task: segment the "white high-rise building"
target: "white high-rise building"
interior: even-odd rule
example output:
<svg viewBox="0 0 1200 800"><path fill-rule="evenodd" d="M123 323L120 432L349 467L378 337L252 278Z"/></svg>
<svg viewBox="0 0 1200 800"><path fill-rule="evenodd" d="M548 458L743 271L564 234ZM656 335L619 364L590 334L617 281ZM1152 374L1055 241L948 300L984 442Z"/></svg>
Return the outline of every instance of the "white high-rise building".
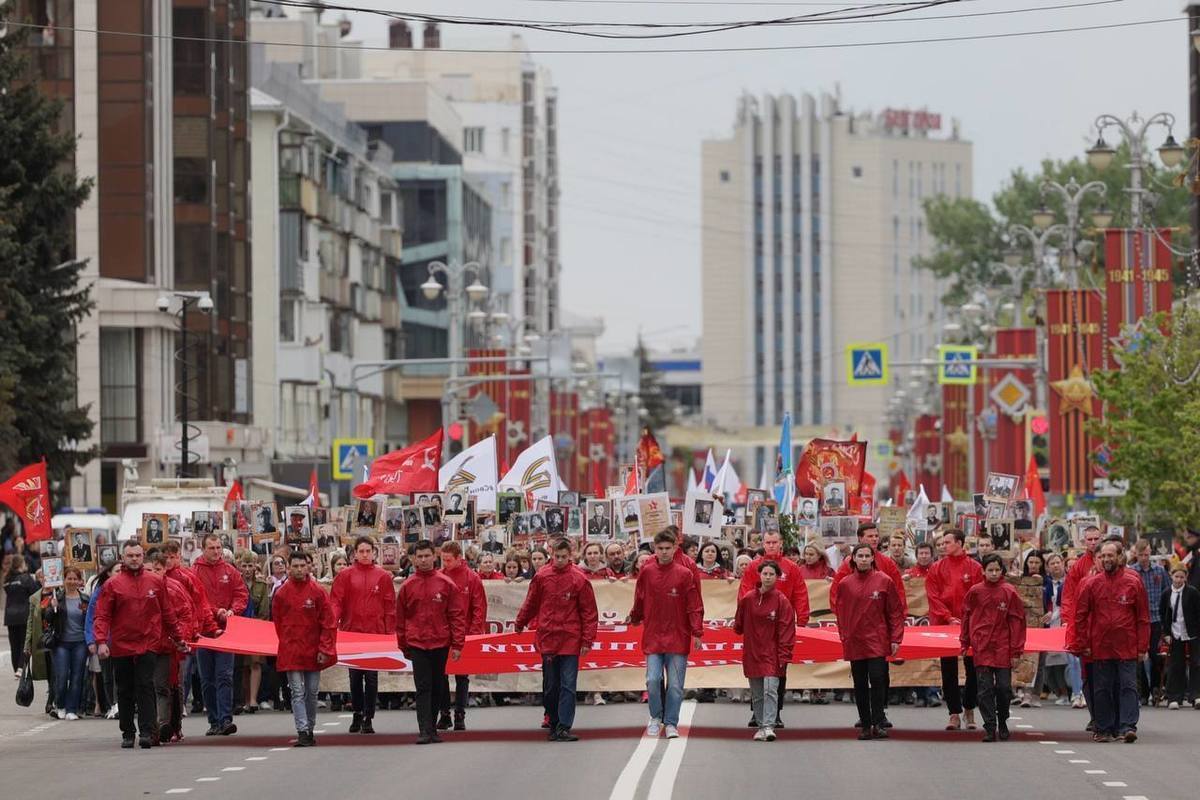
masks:
<svg viewBox="0 0 1200 800"><path fill-rule="evenodd" d="M926 231L923 202L932 196L970 197L972 145L959 137L956 122L942 133L942 116L924 111L843 112L836 96L784 95L740 98L732 136L702 142L703 419L726 428L777 425L788 411L801 430L880 441L886 438L885 410L890 387L850 387L846 372L846 345L855 342L886 341L892 361L915 361L931 355L945 319L942 282L912 266L913 257L931 252L932 240ZM760 448L739 454L756 476L772 455Z"/></svg>

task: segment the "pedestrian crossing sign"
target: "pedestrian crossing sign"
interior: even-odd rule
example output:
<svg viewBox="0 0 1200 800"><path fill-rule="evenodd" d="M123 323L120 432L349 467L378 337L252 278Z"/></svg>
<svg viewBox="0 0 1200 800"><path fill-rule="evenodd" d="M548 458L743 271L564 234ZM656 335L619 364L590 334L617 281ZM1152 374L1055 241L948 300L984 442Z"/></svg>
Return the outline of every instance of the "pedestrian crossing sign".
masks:
<svg viewBox="0 0 1200 800"><path fill-rule="evenodd" d="M944 385L972 385L976 384L978 351L976 346L944 345L939 345L938 352L938 383Z"/></svg>
<svg viewBox="0 0 1200 800"><path fill-rule="evenodd" d="M868 343L852 343L846 346L847 379L850 386L867 386L886 385L888 381L888 354L887 344L882 342L872 342Z"/></svg>
<svg viewBox="0 0 1200 800"><path fill-rule="evenodd" d="M354 470L356 464L368 465L373 458L374 440L369 438L342 438L334 440L332 456L332 477L336 480L351 480L355 479Z"/></svg>

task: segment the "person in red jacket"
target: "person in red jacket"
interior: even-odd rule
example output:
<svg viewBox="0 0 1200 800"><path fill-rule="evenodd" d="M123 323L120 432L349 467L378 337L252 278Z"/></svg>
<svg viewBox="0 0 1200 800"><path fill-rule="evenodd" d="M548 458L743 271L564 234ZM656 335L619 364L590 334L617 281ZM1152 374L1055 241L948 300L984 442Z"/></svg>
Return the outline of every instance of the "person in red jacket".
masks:
<svg viewBox="0 0 1200 800"><path fill-rule="evenodd" d="M210 533L202 538L202 556L194 563L192 571L202 587L210 610L217 625L223 628L228 617L241 615L247 607L249 595L241 575L237 569L223 560L223 549L219 535ZM204 703L210 725L206 735L231 735L238 730L232 719L234 654L202 649L197 653L196 662L200 672Z"/></svg>
<svg viewBox="0 0 1200 800"><path fill-rule="evenodd" d="M216 629L215 621L202 585L194 573L183 564L182 550L180 541L171 539L161 549L165 558L166 576L179 582L187 590L192 604L197 630L206 634ZM191 679L197 660L194 653L187 653L179 666L179 677L182 690L182 703L186 706L191 685ZM194 701L193 712L199 713L199 696Z"/></svg>
<svg viewBox="0 0 1200 800"><path fill-rule="evenodd" d="M279 587L272 599L272 618L279 644L276 659L276 671L286 674L290 690L292 710L297 732L296 747L315 746L314 730L317 712L317 698L321 670L336 662L336 624L332 602L324 590L311 579L311 556L302 550L290 553L288 580Z"/></svg>
<svg viewBox="0 0 1200 800"><path fill-rule="evenodd" d="M1086 580L1075 597L1073 639L1068 640L1069 649L1092 663L1094 740L1102 743L1118 738L1130 743L1136 742L1140 708L1137 681L1137 664L1148 657L1150 635L1149 606L1144 585L1137 574L1121 566L1122 543L1109 541L1101 545L1098 558L1102 571Z"/></svg>
<svg viewBox="0 0 1200 800"><path fill-rule="evenodd" d="M916 563L905 571L902 576L905 581L915 578L925 578L934 562L934 546L927 542L917 545L916 550Z"/></svg>
<svg viewBox="0 0 1200 800"><path fill-rule="evenodd" d="M117 691L118 709L123 749L133 748L135 734L142 749L152 748L159 732L154 689L154 674L158 658L156 652L165 633L176 648L186 650L183 632L168 597L168 590L162 578L144 569L144 553L138 540L127 540L122 549L122 570L107 582L98 600L94 621L94 632L98 656L102 659L112 658Z"/></svg>
<svg viewBox="0 0 1200 800"><path fill-rule="evenodd" d="M447 659L458 660L465 642L467 623L466 601L463 594L451 579L436 569L436 551L431 541L423 540L413 545L412 560L415 570L402 584L396 600L396 632L398 645L412 665L419 733L416 744L442 742L435 724L437 710L443 706L442 691L446 685L445 671Z"/></svg>
<svg viewBox="0 0 1200 800"><path fill-rule="evenodd" d="M182 740L182 698L180 666L185 656L172 644L165 630L157 652L158 660L154 677L159 725L158 738L160 742ZM151 548L144 558L145 569L163 578L167 591L168 599L176 614L184 641L190 643L195 641L201 631L193 603L188 591L182 583L166 575L166 558L161 550ZM208 615L203 632L208 635L216 633L215 625Z"/></svg>
<svg viewBox="0 0 1200 800"><path fill-rule="evenodd" d="M964 549L965 535L960 529L952 528L944 531L942 539L945 549L945 555L932 565L926 576L926 591L928 603L928 617L930 625L958 625L961 621L963 600L971 587L983 581L982 567ZM946 730L959 730L963 726L960 715L965 716L968 729L975 729L974 709L977 697L977 683L972 657L962 657L966 675L965 690L961 690L958 679L959 661L957 657L940 658L942 690L949 714Z"/></svg>
<svg viewBox="0 0 1200 800"><path fill-rule="evenodd" d="M756 558L747 567L742 575L738 595L739 599L753 593L758 587L759 579L758 566L766 560L775 561L781 569L775 588L788 599L795 613L797 627L805 627L808 623L810 612L807 588L798 566L790 560L784 557L782 534L777 531L768 531L763 535L762 544L764 555ZM781 710L786 694L786 673L780 677L779 694L779 707ZM777 712L773 728L784 728L781 713ZM747 727L759 727L759 721L752 716Z"/></svg>
<svg viewBox="0 0 1200 800"><path fill-rule="evenodd" d="M734 631L743 637L743 673L749 679L753 714L756 720L774 720L777 715L779 677L786 672L794 650L796 629L794 612L788 599L775 588L782 569L776 562L768 560L758 564L759 584L755 592L739 599L734 621ZM775 741L776 735L773 726L761 723L754 736L754 741Z"/></svg>
<svg viewBox="0 0 1200 800"><path fill-rule="evenodd" d="M598 620L598 611L591 581L571 561L571 548L567 539L559 539L553 545L551 562L534 576L530 583L525 600L515 619L515 632L520 633L533 622L536 628L535 646L542 657L543 699L550 730L548 740L554 742L573 742L579 739L572 731L575 715L577 678L580 658L587 655L596 636Z"/></svg>
<svg viewBox="0 0 1200 800"><path fill-rule="evenodd" d="M391 573L375 564L375 543L369 536L359 536L355 542L353 564L339 573L334 580L330 595L338 628L342 631L382 634L394 631L396 626L395 592ZM376 709L378 690L378 672L371 670L362 670L351 668L349 674L353 715L349 733L374 734L373 719Z"/></svg>
<svg viewBox="0 0 1200 800"><path fill-rule="evenodd" d="M903 637L905 614L901 599L902 589L889 577L877 569L875 565L880 556L872 545L861 541L853 549L848 561L854 565L854 571L843 580L839 603L835 611L844 658L850 662L859 717L859 740L887 738L885 705L888 685L887 657L896 655Z"/></svg>
<svg viewBox="0 0 1200 800"><path fill-rule="evenodd" d="M646 563L637 579L632 608L626 620L626 624L643 625L642 648L646 658L646 680L650 718L646 735L656 737L664 727L666 738L677 738L679 714L683 698L688 654L693 644L699 649L703 630L703 605L698 580L692 569L676 560L677 542L674 532L665 530L654 536L655 558ZM664 672L667 683L665 705L663 694Z"/></svg>
<svg viewBox="0 0 1200 800"><path fill-rule="evenodd" d="M1026 633L1025 607L1015 588L1005 580L1004 560L993 552L981 558L985 582L974 585L963 598L960 639L964 657L971 651L978 685L978 701L984 724L984 742L1005 741L1011 736L1006 725L1013 696L1011 675L1025 649Z"/></svg>
<svg viewBox="0 0 1200 800"><path fill-rule="evenodd" d="M1075 602L1084 581L1100 570L1096 555L1101 544L1101 530L1095 526L1088 526L1082 533L1084 544L1084 551L1070 568L1063 584L1060 603L1060 618L1065 629L1065 641L1070 642L1074 640L1075 612ZM1086 730L1094 730L1094 705L1092 665L1090 659L1083 658L1080 664L1083 697L1089 713L1089 721Z"/></svg>
<svg viewBox="0 0 1200 800"><path fill-rule="evenodd" d="M457 542L452 541L443 543L441 549L441 571L455 583L462 595L467 615L467 635L477 635L485 633L487 617L487 599L481 578L471 569L463 558L461 546ZM465 715L469 693L469 675L456 675L453 723L451 723L448 677L444 678L445 685L442 690L443 703L437 728L443 730L452 728L457 731L465 730Z"/></svg>

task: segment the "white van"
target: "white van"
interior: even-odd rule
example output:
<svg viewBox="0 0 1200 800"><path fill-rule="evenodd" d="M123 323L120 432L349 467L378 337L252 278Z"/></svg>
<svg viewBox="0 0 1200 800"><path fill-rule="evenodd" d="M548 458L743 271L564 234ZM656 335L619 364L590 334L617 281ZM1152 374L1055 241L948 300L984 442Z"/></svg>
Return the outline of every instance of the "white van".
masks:
<svg viewBox="0 0 1200 800"><path fill-rule="evenodd" d="M104 539L96 539L96 544L114 543L121 524L120 516L108 513L104 507L60 507L52 517L51 522L57 555L62 556L65 528L92 530Z"/></svg>
<svg viewBox="0 0 1200 800"><path fill-rule="evenodd" d="M143 514L164 514L179 517L181 530L192 531L192 513L196 511L223 511L229 488L222 486L218 487L211 478L152 479L149 486L135 486L127 488L122 495L122 499L118 542L138 537L142 526Z"/></svg>

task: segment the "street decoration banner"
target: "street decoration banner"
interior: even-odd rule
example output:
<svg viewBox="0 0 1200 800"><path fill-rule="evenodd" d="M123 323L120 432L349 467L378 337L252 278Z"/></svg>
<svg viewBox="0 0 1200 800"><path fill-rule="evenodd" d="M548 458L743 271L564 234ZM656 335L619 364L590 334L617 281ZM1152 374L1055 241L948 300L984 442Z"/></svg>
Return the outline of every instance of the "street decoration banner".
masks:
<svg viewBox="0 0 1200 800"><path fill-rule="evenodd" d="M1126 326L1134 326L1147 315L1147 294L1150 301L1150 313L1170 312L1173 290L1171 240L1171 229L1106 229L1105 234L1105 292L1106 308L1105 349L1107 353L1106 363L1109 369L1119 368L1117 353L1124 348L1122 340Z"/></svg>
<svg viewBox="0 0 1200 800"><path fill-rule="evenodd" d="M7 506L21 518L24 528L24 539L28 544L52 538L51 518L52 508L49 494L46 462L42 461L25 467L0 484L0 502Z"/></svg>
<svg viewBox="0 0 1200 800"><path fill-rule="evenodd" d="M1033 394L1031 390L1036 384L1033 370L1029 367L1015 366L1011 368L994 368L983 370L981 380L972 388L975 414L979 417L985 417L989 425L988 436L984 438L984 426L978 418L975 428L975 455L974 474L978 478L970 482L970 486L979 486L988 471L1022 475L1026 464L1024 428L1024 413ZM995 352L986 357L993 359L1035 359L1037 354L1036 328L1005 328L995 331Z"/></svg>
<svg viewBox="0 0 1200 800"><path fill-rule="evenodd" d="M844 483L843 497L860 497L860 486L866 463L867 441L844 441L816 438L809 441L802 454L796 468L797 497L820 497L825 484Z"/></svg>
<svg viewBox="0 0 1200 800"><path fill-rule="evenodd" d="M1087 421L1101 414L1101 404L1089 380L1090 372L1103 367L1102 307L1098 293L1090 290L1046 290L1048 353L1049 409L1050 491L1057 494L1088 494L1092 491L1094 471L1093 455L1101 443L1086 432Z"/></svg>
<svg viewBox="0 0 1200 800"><path fill-rule="evenodd" d="M970 478L968 466L968 459L970 448L969 440L971 427L967 419L967 394L969 387L951 384L942 386L942 424L941 449L943 478L943 484L955 497L964 497L969 493L973 484Z"/></svg>

